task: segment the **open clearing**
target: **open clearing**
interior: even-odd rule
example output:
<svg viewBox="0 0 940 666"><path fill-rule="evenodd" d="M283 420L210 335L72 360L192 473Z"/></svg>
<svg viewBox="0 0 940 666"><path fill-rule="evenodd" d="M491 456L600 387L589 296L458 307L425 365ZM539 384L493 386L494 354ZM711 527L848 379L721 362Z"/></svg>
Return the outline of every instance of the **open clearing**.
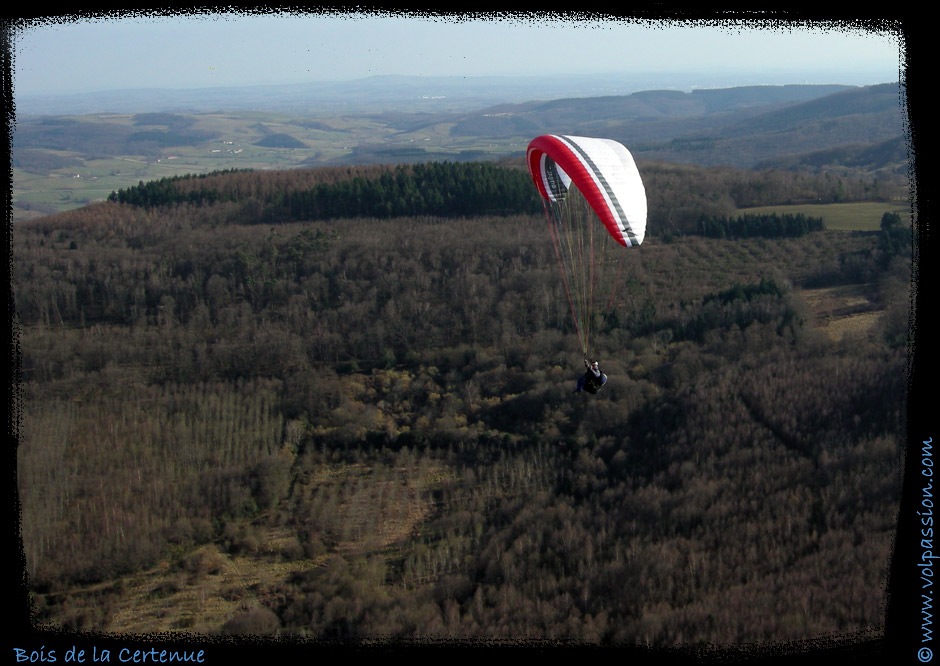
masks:
<svg viewBox="0 0 940 666"><path fill-rule="evenodd" d="M864 335L874 326L883 312L871 299L874 287L867 284L854 284L823 288L802 290L801 295L815 316L815 324L833 340L840 341L848 335Z"/></svg>
<svg viewBox="0 0 940 666"><path fill-rule="evenodd" d="M738 209L737 214L765 214L774 213L794 215L802 214L811 217L822 218L826 229L840 231L879 231L882 217L887 212L897 213L910 223L911 208L905 203L897 202L857 202L855 203L809 204L800 204L756 207Z"/></svg>
<svg viewBox="0 0 940 666"><path fill-rule="evenodd" d="M333 546L323 553L307 557L294 529L276 523L276 518L261 516L252 521L251 530L257 546L249 552L228 555L218 543L205 544L161 562L149 569L96 584L77 586L50 594L33 596L38 609L45 605L54 611L39 622L51 627L139 635L185 632L201 635L217 635L227 622L252 609L272 606L282 584L310 570L325 565L331 553L350 555L380 554L389 559L402 558L403 544L418 531L434 509L421 483L407 482L409 470L397 470L387 478L376 478L353 465L339 470L323 466L308 476L301 473L290 499L284 499L301 515L314 501L318 487L334 483L350 489L346 499L331 510L336 522L324 526L324 534ZM443 474L443 470L431 469L430 476Z"/></svg>

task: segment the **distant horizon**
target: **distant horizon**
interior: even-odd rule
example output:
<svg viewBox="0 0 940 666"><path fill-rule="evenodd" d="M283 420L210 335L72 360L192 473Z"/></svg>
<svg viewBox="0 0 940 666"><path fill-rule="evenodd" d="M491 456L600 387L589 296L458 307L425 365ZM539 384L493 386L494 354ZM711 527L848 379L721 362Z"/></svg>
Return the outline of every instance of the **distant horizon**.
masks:
<svg viewBox="0 0 940 666"><path fill-rule="evenodd" d="M429 16L400 12L324 12L320 13L186 14L167 16L102 15L85 18L23 21L13 32L13 91L15 98L151 89L192 90L352 82L380 76L477 79L492 78L599 76L646 79L650 76L716 78L742 77L738 85L752 85L763 76L762 84L840 83L867 85L901 76L901 46L899 34L890 30L866 30L846 22L786 22L785 17L756 22L738 19L703 21L540 14L489 13Z"/></svg>
<svg viewBox="0 0 940 666"><path fill-rule="evenodd" d="M317 113L327 110L340 114L363 104L401 111L418 97L421 82L440 87L426 92L436 96L441 104L457 105L463 99L468 106L460 110L497 105L561 99L628 95L648 91L667 90L686 93L742 87L807 85L861 87L899 83L899 79L878 81L862 76L820 76L813 81L794 74L788 79L782 75L771 81L768 72L752 73L750 79L738 72L713 73L709 79L685 73L672 72L620 76L581 74L555 76L494 74L481 76L378 74L346 80L322 80L184 88L150 87L72 92L14 95L16 116L82 115L91 113L204 112L208 109L237 111L281 109ZM402 90L392 91L383 81L402 85Z"/></svg>
<svg viewBox="0 0 940 666"><path fill-rule="evenodd" d="M338 79L331 78L233 84L162 86L106 87L84 90L73 89L69 90L17 93L16 88L12 90L14 98L28 98L51 97L159 90L190 91L209 90L228 90L246 88L303 86L310 85L337 85L367 81L374 79L410 79L434 81L443 79L464 80L507 80L592 80L609 76L614 81L623 81L638 76L606 73L575 73L558 75L522 74L507 74L503 73L470 75L451 74L421 75L384 73ZM808 73L791 72L788 80L758 82L749 80L738 83L724 83L717 85L688 85L683 91L721 87L808 85L836 85L865 86L898 83L901 76L896 76L892 79L886 79L860 71L846 71L823 74L813 73L813 81L807 78ZM694 72L669 71L642 73L643 79L658 76L675 78L679 77L690 78L701 74ZM724 77L733 76L752 77L756 79L767 78L769 72L741 70L737 72L729 71L713 75ZM855 79L849 81L845 77Z"/></svg>

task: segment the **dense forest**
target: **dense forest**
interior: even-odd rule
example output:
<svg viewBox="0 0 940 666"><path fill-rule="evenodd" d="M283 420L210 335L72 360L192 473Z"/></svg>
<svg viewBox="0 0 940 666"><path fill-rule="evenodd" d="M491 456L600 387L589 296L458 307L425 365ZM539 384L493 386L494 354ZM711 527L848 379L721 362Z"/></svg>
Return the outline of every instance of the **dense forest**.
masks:
<svg viewBox="0 0 940 666"><path fill-rule="evenodd" d="M281 172L291 181L271 190L272 178L259 176L250 171L213 173L204 176L167 178L112 193L108 200L146 207L164 206L186 202L201 205L223 201L250 201L258 208L254 217L260 221L319 220L341 217L371 216L385 218L422 215L445 217L463 217L490 214L537 213L541 207L527 174L519 170L502 169L490 163L434 163L406 166L359 169L360 173L347 178L308 182L296 174L320 174L315 171Z"/></svg>
<svg viewBox="0 0 940 666"><path fill-rule="evenodd" d="M206 584L230 558L251 556L283 567L284 575L226 592L243 610L213 627L183 615L173 629L211 633L268 633L317 639L524 638L658 645L783 641L827 634L879 631L883 627L884 585L897 511L911 256L901 219L887 215L880 232L836 232L809 223L797 234L701 235L702 219L731 219L738 206L805 201L879 200L898 195L896 184L820 176L641 164L650 200L650 237L629 258L625 288L606 319L598 352L610 382L597 397L571 394L582 364L543 217L521 188L528 174L510 165L371 167L223 174L144 185L85 208L16 225L12 253L22 396L18 465L23 537L36 623L119 632L126 592L121 577L167 561L171 578L149 594L159 600ZM818 330L803 289L863 284L882 314L871 329L834 341ZM402 207L418 178L440 177L457 189L465 172L481 174L476 196L507 194L507 203L457 212ZM312 192L357 191L363 201L372 182L384 188L370 212L316 214Z"/></svg>
<svg viewBox="0 0 940 666"><path fill-rule="evenodd" d="M542 206L521 158L495 163L432 163L391 167L372 165L257 172L236 170L165 178L112 192L109 201L147 208L187 204L201 206L228 203L229 219L241 223L276 223L335 219L339 217L376 217L431 216L449 218L485 215L537 214ZM769 169L760 172L728 168L710 168L658 163L640 163L649 200L649 227L662 238L684 233L711 235L733 223L737 234L797 235L822 228L819 220L796 219L789 224L779 216L768 220L754 219L753 229L744 229L750 218L737 219L736 209L766 204L835 203L850 201L889 201L905 195L905 179L863 175L848 177Z"/></svg>

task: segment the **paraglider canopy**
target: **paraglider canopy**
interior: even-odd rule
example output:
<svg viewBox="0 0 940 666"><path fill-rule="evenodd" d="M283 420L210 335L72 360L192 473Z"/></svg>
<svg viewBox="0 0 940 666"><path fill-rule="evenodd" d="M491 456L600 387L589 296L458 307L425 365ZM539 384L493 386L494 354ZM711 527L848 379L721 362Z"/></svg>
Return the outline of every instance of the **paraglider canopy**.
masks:
<svg viewBox="0 0 940 666"><path fill-rule="evenodd" d="M582 351L587 357L596 331L604 328L606 315L619 305L618 300L623 294L626 248L639 246L645 239L647 220L647 201L645 188L633 157L623 145L611 139L556 135L541 135L530 141L527 152L527 165L532 179L541 197L564 288Z"/></svg>
<svg viewBox="0 0 940 666"><path fill-rule="evenodd" d="M614 239L622 245L629 247L641 244L645 236L647 209L645 189L632 156L624 146L614 140L573 136L543 135L531 140L527 152L527 162L530 174L542 198L550 202L563 201L572 183L577 187Z"/></svg>

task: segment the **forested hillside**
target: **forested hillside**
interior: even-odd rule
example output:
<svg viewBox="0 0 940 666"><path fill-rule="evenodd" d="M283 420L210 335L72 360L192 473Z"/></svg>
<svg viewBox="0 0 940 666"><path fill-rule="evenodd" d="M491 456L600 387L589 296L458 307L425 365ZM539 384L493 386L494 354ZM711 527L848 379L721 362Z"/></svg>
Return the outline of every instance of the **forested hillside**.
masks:
<svg viewBox="0 0 940 666"><path fill-rule="evenodd" d="M257 224L367 216L374 217L428 216L455 218L485 215L538 214L543 208L521 157L494 163L436 163L398 166L374 165L256 172L250 170L217 172L203 175L165 178L110 193L109 201L151 209L176 205L217 206L213 214L235 222ZM665 237L702 232L703 219L732 218L738 209L770 204L835 203L850 201L896 201L906 196L905 179L854 174L837 176L768 169L762 171L642 162L642 171L649 201L649 227L656 236Z"/></svg>
<svg viewBox="0 0 940 666"><path fill-rule="evenodd" d="M652 164L641 165L650 201L650 237L631 253L620 296L605 319L598 352L610 382L597 397L571 393L583 367L542 213L519 188L529 176L513 163L503 166L326 169L284 172L232 172L130 188L97 205L16 224L12 255L23 396L18 462L23 538L37 623L110 632L268 633L317 639L534 638L658 645L781 641L847 632L878 633L884 625L884 586L898 500L898 451L903 414L910 251L900 218L887 216L880 232L837 232L806 224L795 233L703 237L702 219L732 221L736 207L793 201L873 200L898 194L884 181ZM803 290L848 284L864 290L878 314L875 324L835 342L820 330ZM465 172L491 183L466 195L511 203L454 210L399 208L419 176L436 174L458 192ZM376 182L385 188L371 212L324 213L293 202L359 187L357 200ZM228 578L232 563L253 576ZM435 193L429 180L415 192Z"/></svg>

